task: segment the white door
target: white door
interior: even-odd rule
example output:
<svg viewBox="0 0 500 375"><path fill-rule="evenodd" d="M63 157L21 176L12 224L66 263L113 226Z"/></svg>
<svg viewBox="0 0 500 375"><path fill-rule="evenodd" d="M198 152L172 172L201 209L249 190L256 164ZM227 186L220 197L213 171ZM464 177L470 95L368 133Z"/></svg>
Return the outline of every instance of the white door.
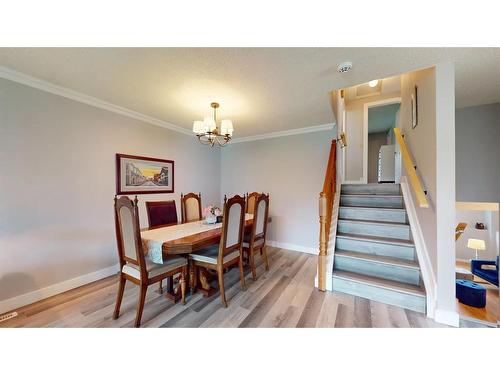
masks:
<svg viewBox="0 0 500 375"><path fill-rule="evenodd" d="M394 182L395 178L395 145L384 145L380 147L379 155L378 172L378 182Z"/></svg>

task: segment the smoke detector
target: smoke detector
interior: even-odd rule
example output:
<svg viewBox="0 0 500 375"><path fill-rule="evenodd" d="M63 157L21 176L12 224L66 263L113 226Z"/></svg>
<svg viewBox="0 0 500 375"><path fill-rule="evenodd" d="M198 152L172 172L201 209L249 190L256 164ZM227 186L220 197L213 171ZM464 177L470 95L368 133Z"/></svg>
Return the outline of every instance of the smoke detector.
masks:
<svg viewBox="0 0 500 375"><path fill-rule="evenodd" d="M352 63L350 62L344 62L340 64L339 64L337 68L337 71L340 73L345 73L352 69Z"/></svg>

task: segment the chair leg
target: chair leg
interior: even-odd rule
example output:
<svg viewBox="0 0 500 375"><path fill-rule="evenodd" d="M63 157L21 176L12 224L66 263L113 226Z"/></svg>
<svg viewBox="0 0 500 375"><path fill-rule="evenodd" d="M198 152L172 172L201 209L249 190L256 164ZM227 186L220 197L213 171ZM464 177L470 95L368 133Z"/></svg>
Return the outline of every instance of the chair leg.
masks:
<svg viewBox="0 0 500 375"><path fill-rule="evenodd" d="M265 266L266 271L269 271L269 262L267 252L266 246L263 246L261 249L261 254L263 254L263 255Z"/></svg>
<svg viewBox="0 0 500 375"><path fill-rule="evenodd" d="M217 270L218 279L221 301L224 307L227 308L228 306L226 299L224 285L224 277L223 270L221 269L219 270Z"/></svg>
<svg viewBox="0 0 500 375"><path fill-rule="evenodd" d="M125 287L126 281L125 277L124 277L120 274L119 286L118 291L115 308L113 316L113 319L117 319L119 317L120 309Z"/></svg>
<svg viewBox="0 0 500 375"><path fill-rule="evenodd" d="M256 273L255 262L254 250L255 249L251 248L249 250L249 256L250 266L252 274L252 277L253 281L256 281L257 279Z"/></svg>
<svg viewBox="0 0 500 375"><path fill-rule="evenodd" d="M163 289L162 284L163 280L160 280L159 283L159 291L158 289L159 294L163 294Z"/></svg>
<svg viewBox="0 0 500 375"><path fill-rule="evenodd" d="M135 321L135 328L140 327L143 310L144 306L147 289L147 285L145 284L141 284L140 287L140 293L138 301L136 318Z"/></svg>
<svg viewBox="0 0 500 375"><path fill-rule="evenodd" d="M185 299L186 289L186 282L187 270L187 266L183 266L182 269L180 285L181 283L181 292L182 304L185 305L186 303Z"/></svg>
<svg viewBox="0 0 500 375"><path fill-rule="evenodd" d="M246 286L244 273L243 262L243 251L241 251L240 254L239 265L240 277L240 281L242 290L246 290Z"/></svg>

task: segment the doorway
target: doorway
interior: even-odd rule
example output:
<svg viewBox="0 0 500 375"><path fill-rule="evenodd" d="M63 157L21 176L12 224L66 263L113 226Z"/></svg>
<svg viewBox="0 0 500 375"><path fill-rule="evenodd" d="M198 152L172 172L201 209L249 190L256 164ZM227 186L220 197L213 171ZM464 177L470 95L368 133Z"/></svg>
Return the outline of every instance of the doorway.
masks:
<svg viewBox="0 0 500 375"><path fill-rule="evenodd" d="M364 107L364 133L365 139L363 172L364 170L365 183L399 183L401 174L401 159L398 145L396 143L393 129L399 125L400 98L392 98L390 99L374 102L366 103Z"/></svg>

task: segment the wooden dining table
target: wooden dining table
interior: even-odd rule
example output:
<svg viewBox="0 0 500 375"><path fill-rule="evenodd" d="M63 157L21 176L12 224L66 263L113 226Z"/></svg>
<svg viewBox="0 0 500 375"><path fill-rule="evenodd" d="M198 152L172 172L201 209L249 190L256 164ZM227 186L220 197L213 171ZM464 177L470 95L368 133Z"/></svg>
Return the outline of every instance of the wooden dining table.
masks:
<svg viewBox="0 0 500 375"><path fill-rule="evenodd" d="M189 254L220 243L222 228L219 227L214 229L208 229L200 233L195 234L164 242L162 246L162 250L164 257L167 257L173 255ZM253 224L253 217L245 220L245 232L249 231ZM184 224L178 224L179 226Z"/></svg>
<svg viewBox="0 0 500 375"><path fill-rule="evenodd" d="M189 254L220 243L222 230L220 225L216 228L211 229L210 225L206 225L206 229L198 233L185 236L173 239L162 241L162 248L163 260L173 256ZM189 276L189 283L192 293L196 288L206 296L208 296L216 292L216 290L210 287L209 283L211 276L206 270L200 270L199 275L199 279L195 280L195 269L190 265ZM174 290L172 277L167 280L165 296L175 302L180 299L180 295L179 290ZM141 233L148 236L154 235L158 237L164 227L147 230L143 230ZM249 232L253 224L253 215L246 213L245 226L245 232ZM173 226L169 226L170 231L177 229L182 233L182 226L189 225L189 223L185 224L178 224Z"/></svg>

